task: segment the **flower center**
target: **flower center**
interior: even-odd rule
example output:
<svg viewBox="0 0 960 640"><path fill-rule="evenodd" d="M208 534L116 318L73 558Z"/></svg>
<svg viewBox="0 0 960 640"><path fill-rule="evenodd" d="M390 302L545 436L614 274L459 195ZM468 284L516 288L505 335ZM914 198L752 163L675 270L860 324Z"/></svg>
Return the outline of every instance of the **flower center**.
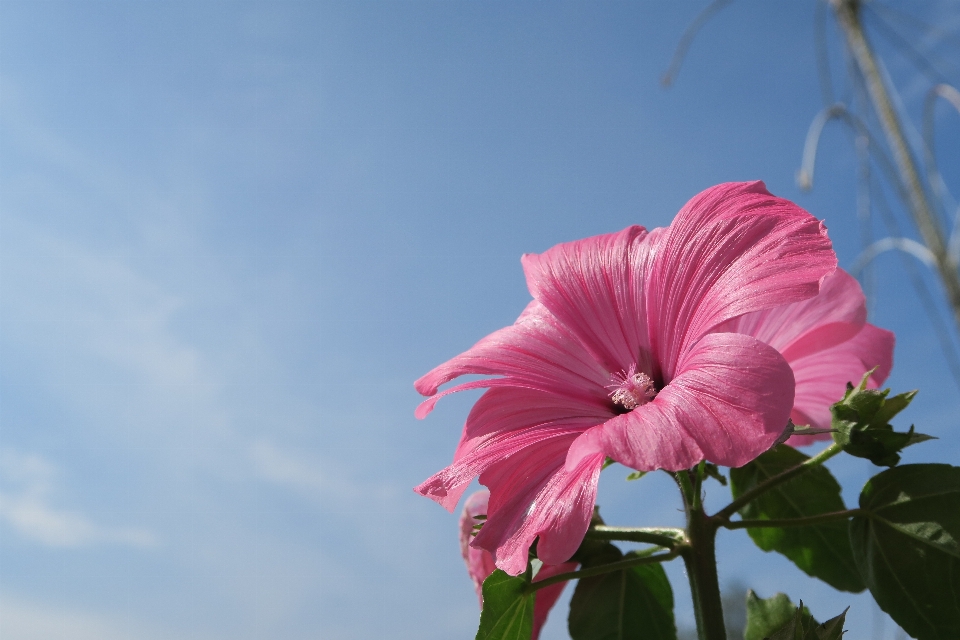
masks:
<svg viewBox="0 0 960 640"><path fill-rule="evenodd" d="M632 410L649 402L655 398L658 392L654 382L649 376L642 372L636 372L636 364L631 364L627 371L622 371L611 376L611 383L606 388L611 389L610 396L614 404L628 410Z"/></svg>

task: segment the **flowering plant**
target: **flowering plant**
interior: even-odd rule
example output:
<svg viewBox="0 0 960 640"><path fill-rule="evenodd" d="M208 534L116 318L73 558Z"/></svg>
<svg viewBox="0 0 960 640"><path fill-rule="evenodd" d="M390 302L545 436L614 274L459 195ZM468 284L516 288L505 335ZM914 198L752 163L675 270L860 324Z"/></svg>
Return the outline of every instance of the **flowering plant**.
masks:
<svg viewBox="0 0 960 640"><path fill-rule="evenodd" d="M873 562L885 552L876 541L885 493L875 508L845 509L836 483L822 463L842 450L891 467L899 461L898 451L926 436L895 432L888 421L914 397L877 391L892 367L893 335L866 322L865 300L856 281L840 269L823 224L794 204L770 194L761 182L720 184L692 198L669 227L648 231L640 226L561 245L522 260L532 301L512 326L499 330L415 382L418 392L430 397L416 410L424 418L441 396L464 389L486 388L469 415L452 464L415 488L451 511L475 476L490 492L471 496L460 525L464 556L484 606L477 638L534 638L567 580L578 580L569 618L573 638L606 638L612 623L619 637L675 638L671 588L659 564L682 556L690 579L700 638L725 639L714 548L717 530L746 528L761 548L782 552L803 570L841 590L858 592L869 586L878 601L909 632L914 623ZM685 529L607 527L599 517L594 504L601 470L613 460L643 473L661 469L675 477L687 510ZM752 619L759 634L815 632L809 615L777 599L752 599ZM960 469L943 465L907 465L878 475L871 483L894 477L894 486L919 466L922 485L935 475L960 500ZM725 480L717 465L729 468L734 501L713 515L706 515L701 487L708 474ZM945 551L941 534L933 547L950 556L960 578L960 533L924 511L952 540ZM935 639L960 622L958 612L939 621L920 616ZM836 442L811 459L790 447L832 437ZM625 554L610 541L649 542L650 549ZM439 392L440 386L466 373L488 376ZM842 616L816 631L832 638L842 632ZM915 552L928 555L931 542Z"/></svg>

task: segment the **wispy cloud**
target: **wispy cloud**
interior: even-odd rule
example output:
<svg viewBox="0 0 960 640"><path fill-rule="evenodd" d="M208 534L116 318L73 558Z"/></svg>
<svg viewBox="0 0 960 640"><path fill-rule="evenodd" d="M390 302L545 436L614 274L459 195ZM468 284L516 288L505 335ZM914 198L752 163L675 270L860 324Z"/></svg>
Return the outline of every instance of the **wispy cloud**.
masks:
<svg viewBox="0 0 960 640"><path fill-rule="evenodd" d="M201 640L204 636L183 633L179 631L175 634L165 633L139 621L72 608L64 608L30 601L4 592L0 597L0 636L7 640L48 640L52 639L87 640L158 640L172 638L187 640Z"/></svg>
<svg viewBox="0 0 960 640"><path fill-rule="evenodd" d="M157 536L145 529L132 527L112 527L98 524L80 512L54 506L58 471L54 465L40 456L25 454L7 449L0 452L0 520L24 538L45 545L55 547L77 547L95 544L117 544L138 547L152 547L158 544Z"/></svg>

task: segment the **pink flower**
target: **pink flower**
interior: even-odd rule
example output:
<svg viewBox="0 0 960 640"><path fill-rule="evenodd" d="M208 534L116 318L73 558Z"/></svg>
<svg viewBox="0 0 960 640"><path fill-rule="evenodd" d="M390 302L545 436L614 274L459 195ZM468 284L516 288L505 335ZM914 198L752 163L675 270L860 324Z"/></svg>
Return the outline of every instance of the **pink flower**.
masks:
<svg viewBox="0 0 960 640"><path fill-rule="evenodd" d="M793 370L796 382L796 395L790 417L796 425L807 425L819 429L829 429L831 424L830 405L842 399L847 382L858 383L866 372L876 367L867 385L875 389L886 380L892 367L894 334L866 322L865 298L857 281L843 270L838 270L825 279L817 296L803 301L767 310L747 314L726 324L722 329L748 334L779 350ZM810 436L793 436L787 441L790 445L800 446L831 437L829 433Z"/></svg>
<svg viewBox="0 0 960 640"><path fill-rule="evenodd" d="M483 604L482 593L482 582L496 569L492 555L488 551L470 546L475 530L473 526L484 521L475 518L479 515L486 515L490 492L483 490L473 494L467 499L460 521L460 543L462 554L482 608ZM533 631L531 640L537 640L541 629L546 620L550 610L559 598L567 583L563 582L539 589L535 594ZM575 561L555 565L543 565L534 578L534 582L575 570L578 565Z"/></svg>
<svg viewBox="0 0 960 640"><path fill-rule="evenodd" d="M532 301L513 325L496 332L415 382L418 392L431 397L416 410L424 418L443 395L463 389L488 388L471 410L452 464L415 489L451 510L474 476L491 491L487 521L471 545L492 552L496 565L514 576L526 569L528 549L536 538L538 557L546 564L559 564L572 557L588 527L604 455L639 470L688 468L704 459L726 466L741 466L771 446L785 428L794 401L794 375L780 352L748 334L714 332L715 328L741 315L811 298L818 293L821 280L836 269L836 258L822 224L791 202L769 195L762 182L722 184L695 196L668 227L648 232L640 226L556 246L540 255L526 254L522 261ZM461 384L438 394L438 386L467 373L496 377Z"/></svg>

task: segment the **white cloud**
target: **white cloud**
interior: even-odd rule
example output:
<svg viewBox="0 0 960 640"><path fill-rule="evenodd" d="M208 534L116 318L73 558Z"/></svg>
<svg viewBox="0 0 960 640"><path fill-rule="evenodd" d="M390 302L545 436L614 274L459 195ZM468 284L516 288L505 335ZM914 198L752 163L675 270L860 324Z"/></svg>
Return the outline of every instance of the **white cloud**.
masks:
<svg viewBox="0 0 960 640"><path fill-rule="evenodd" d="M56 490L57 467L39 456L22 454L8 449L0 452L0 477L2 484L0 491L0 520L25 538L51 547L77 547L95 544L118 544L136 547L151 547L159 544L156 536L145 529L128 527L111 527L98 525L79 512L55 507L51 503Z"/></svg>
<svg viewBox="0 0 960 640"><path fill-rule="evenodd" d="M69 609L33 602L5 593L0 595L0 636L5 640L163 640L175 638L179 640L200 640L201 636L183 634L180 630L175 635L151 628L142 622L75 609Z"/></svg>
<svg viewBox="0 0 960 640"><path fill-rule="evenodd" d="M307 461L296 458L265 441L258 441L250 447L250 457L257 475L263 479L272 483L284 485L300 490L320 494L326 486L318 461Z"/></svg>

